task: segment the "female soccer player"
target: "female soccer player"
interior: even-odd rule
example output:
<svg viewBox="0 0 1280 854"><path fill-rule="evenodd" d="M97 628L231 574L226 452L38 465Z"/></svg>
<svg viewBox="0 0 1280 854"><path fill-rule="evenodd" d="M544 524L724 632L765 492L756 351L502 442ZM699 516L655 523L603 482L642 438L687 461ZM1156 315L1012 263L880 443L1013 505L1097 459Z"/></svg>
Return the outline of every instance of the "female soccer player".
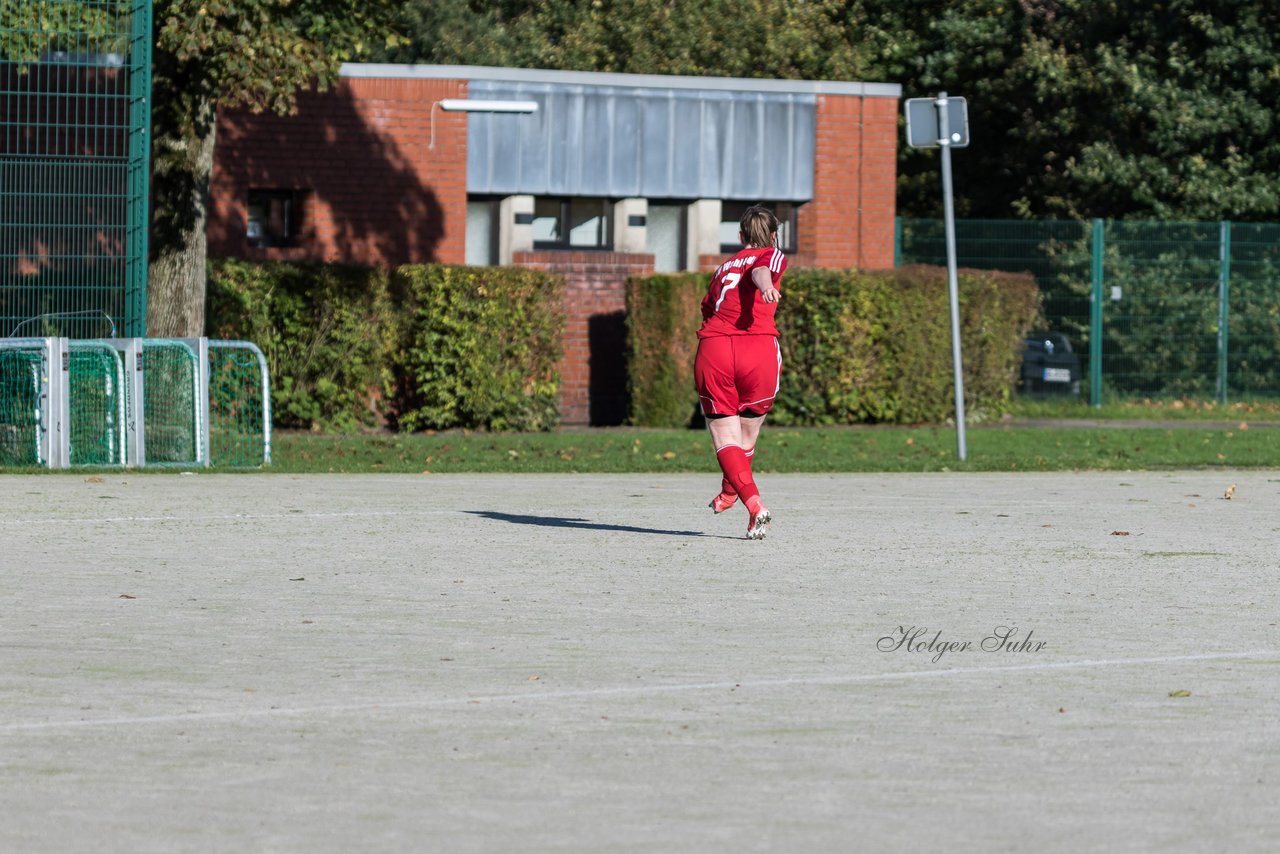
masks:
<svg viewBox="0 0 1280 854"><path fill-rule="evenodd" d="M714 512L721 514L741 498L749 513L747 539L763 539L771 518L752 476L751 457L766 414L771 408L779 387L781 356L774 316L780 296L778 287L788 261L776 245L778 221L772 212L761 206L751 206L740 219L740 238L745 247L715 270L702 305L703 324L698 332L699 343L694 367L696 388L723 476L722 491L709 503Z"/></svg>

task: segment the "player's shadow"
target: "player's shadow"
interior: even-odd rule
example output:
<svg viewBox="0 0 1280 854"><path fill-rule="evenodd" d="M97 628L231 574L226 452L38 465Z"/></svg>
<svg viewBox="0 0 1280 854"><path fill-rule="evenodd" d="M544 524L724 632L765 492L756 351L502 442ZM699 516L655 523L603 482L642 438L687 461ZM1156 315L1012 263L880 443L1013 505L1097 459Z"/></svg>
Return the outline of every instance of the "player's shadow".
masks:
<svg viewBox="0 0 1280 854"><path fill-rule="evenodd" d="M683 531L594 522L578 518L539 516L506 513L497 511L487 511L474 510L465 512L492 520L533 526L650 534L655 534L667 536L705 537L716 536L697 531Z"/></svg>

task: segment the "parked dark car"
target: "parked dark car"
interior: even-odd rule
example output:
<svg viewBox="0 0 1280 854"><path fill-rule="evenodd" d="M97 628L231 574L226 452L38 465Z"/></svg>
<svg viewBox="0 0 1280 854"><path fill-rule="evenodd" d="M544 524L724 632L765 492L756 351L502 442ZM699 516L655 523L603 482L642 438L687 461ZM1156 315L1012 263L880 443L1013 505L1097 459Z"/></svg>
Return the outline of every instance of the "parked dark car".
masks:
<svg viewBox="0 0 1280 854"><path fill-rule="evenodd" d="M1080 394L1082 370L1079 357L1073 350L1069 339L1061 333L1047 332L1033 332L1025 339L1021 375L1021 390L1025 393L1051 393Z"/></svg>

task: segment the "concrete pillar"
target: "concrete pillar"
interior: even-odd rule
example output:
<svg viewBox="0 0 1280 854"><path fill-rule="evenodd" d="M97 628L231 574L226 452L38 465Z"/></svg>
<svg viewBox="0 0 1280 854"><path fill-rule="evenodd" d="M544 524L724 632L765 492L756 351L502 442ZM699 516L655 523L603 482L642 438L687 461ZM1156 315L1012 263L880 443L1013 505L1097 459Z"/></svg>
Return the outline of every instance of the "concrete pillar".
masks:
<svg viewBox="0 0 1280 854"><path fill-rule="evenodd" d="M534 247L533 231L534 199L533 195L514 195L503 198L499 204L498 229L498 265L511 265L514 253L532 251Z"/></svg>
<svg viewBox="0 0 1280 854"><path fill-rule="evenodd" d="M648 210L648 200L644 198L621 199L613 205L613 251L621 253L642 253L647 251L646 223Z"/></svg>
<svg viewBox="0 0 1280 854"><path fill-rule="evenodd" d="M696 270L700 269L700 257L709 255L716 256L721 254L719 233L722 205L719 199L701 199L689 204L687 218L688 228L685 270Z"/></svg>

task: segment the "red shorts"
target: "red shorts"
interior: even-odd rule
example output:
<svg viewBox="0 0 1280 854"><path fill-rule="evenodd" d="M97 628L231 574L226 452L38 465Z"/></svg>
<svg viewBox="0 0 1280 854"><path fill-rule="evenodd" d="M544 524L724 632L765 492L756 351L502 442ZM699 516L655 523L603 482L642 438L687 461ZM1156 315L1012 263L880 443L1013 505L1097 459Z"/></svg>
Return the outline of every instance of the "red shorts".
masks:
<svg viewBox="0 0 1280 854"><path fill-rule="evenodd" d="M770 335L727 335L700 338L694 365L695 382L703 415L737 415L746 409L763 415L769 411L778 392L782 360L777 337Z"/></svg>

